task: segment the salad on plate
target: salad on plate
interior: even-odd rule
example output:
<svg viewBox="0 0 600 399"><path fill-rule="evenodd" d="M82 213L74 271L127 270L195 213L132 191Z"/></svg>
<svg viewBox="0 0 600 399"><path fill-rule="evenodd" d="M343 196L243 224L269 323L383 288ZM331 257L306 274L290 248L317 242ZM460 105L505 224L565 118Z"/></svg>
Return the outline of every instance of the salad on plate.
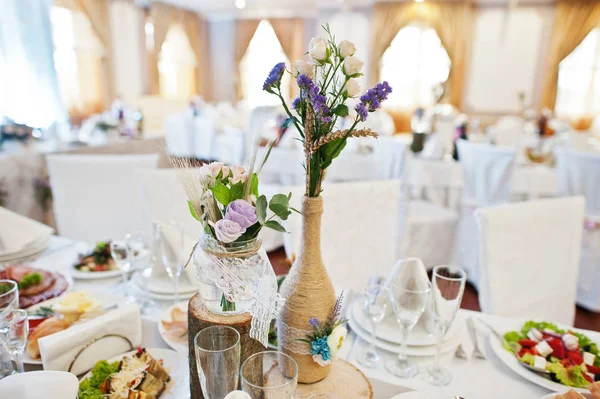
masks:
<svg viewBox="0 0 600 399"><path fill-rule="evenodd" d="M566 386L578 388L587 388L596 381L600 381L600 358L597 344L584 334L568 329L563 329L552 323L544 322L527 321L519 331L511 331L504 334L504 347L516 356L519 361L541 371L549 372L553 380Z"/></svg>
<svg viewBox="0 0 600 399"><path fill-rule="evenodd" d="M117 270L118 268L112 257L110 249L110 241L102 241L97 243L91 253L85 254L80 254L78 261L73 267L80 272L92 273L97 272L103 272Z"/></svg>

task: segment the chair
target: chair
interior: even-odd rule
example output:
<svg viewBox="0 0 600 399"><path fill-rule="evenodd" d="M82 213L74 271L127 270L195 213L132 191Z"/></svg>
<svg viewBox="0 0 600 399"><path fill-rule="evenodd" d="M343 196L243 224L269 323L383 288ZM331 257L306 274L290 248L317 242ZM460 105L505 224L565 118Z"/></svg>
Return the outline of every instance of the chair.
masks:
<svg viewBox="0 0 600 399"><path fill-rule="evenodd" d="M516 151L512 148L470 143L464 140L457 140L457 146L464 177L464 185L462 203L462 210L456 235L457 241L455 247L455 263L466 270L469 281L477 287L479 276L478 231L473 212L476 208L502 204L510 202L510 187L516 155Z"/></svg>
<svg viewBox="0 0 600 399"><path fill-rule="evenodd" d="M137 170L156 169L159 157L158 153L145 155L47 155L47 161L54 202L54 210L59 234L72 239L93 243L100 240L117 239L124 237L128 233L139 231L148 231L150 224L142 205L142 193Z"/></svg>
<svg viewBox="0 0 600 399"><path fill-rule="evenodd" d="M214 151L215 159L229 165L242 165L244 160L245 147L245 134L241 129L228 125L223 125L223 132L215 137Z"/></svg>
<svg viewBox="0 0 600 399"><path fill-rule="evenodd" d="M482 311L501 316L517 318L532 318L570 325L574 322L577 289L578 267L584 208L584 199L580 197L539 200L479 209L476 213L481 236L479 249L481 269L479 299Z"/></svg>
<svg viewBox="0 0 600 399"><path fill-rule="evenodd" d="M381 180L393 179L398 179L402 178L406 161L408 154L407 148L410 146L410 140L408 135L397 137L380 137L375 148L375 155L377 158L379 165L379 170L378 175Z"/></svg>
<svg viewBox="0 0 600 399"><path fill-rule="evenodd" d="M214 159L215 153L215 122L210 117L196 117L193 122L192 135L192 153L195 158L206 160L210 160Z"/></svg>
<svg viewBox="0 0 600 399"><path fill-rule="evenodd" d="M583 231L581 258L579 270L578 299L579 304L593 311L600 312L600 154L585 153L568 150L557 150L556 154L557 164L558 192L559 196L570 196L579 195L584 196L586 201L585 218L585 223Z"/></svg>
<svg viewBox="0 0 600 399"><path fill-rule="evenodd" d="M520 148L522 139L524 134L524 121L522 118L514 116L504 116L499 118L495 125L491 127L492 136L496 145L508 146L516 148Z"/></svg>
<svg viewBox="0 0 600 399"><path fill-rule="evenodd" d="M165 142L168 155L176 157L190 157L194 156L193 151L193 144L191 120L186 116L179 114L165 116L164 122Z"/></svg>
<svg viewBox="0 0 600 399"><path fill-rule="evenodd" d="M132 108L136 108L141 110L144 116L144 135L147 137L163 136L164 119L169 115L176 114L180 112L188 106L188 101L182 100L167 99L158 95L148 95L135 98L128 98L124 102Z"/></svg>

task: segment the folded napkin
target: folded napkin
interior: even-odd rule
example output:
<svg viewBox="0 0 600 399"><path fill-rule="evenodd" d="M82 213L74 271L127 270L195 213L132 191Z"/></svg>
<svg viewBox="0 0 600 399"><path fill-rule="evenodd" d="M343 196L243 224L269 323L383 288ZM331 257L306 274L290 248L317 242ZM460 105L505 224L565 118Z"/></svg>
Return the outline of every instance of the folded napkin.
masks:
<svg viewBox="0 0 600 399"><path fill-rule="evenodd" d="M8 209L0 207L0 226L3 226L0 230L0 256L4 256L18 253L33 246L43 240L48 239L54 231L51 227L8 210Z"/></svg>
<svg viewBox="0 0 600 399"><path fill-rule="evenodd" d="M141 345L142 339L142 328L140 310L136 305L130 304L111 311L99 317L81 324L75 325L63 331L41 338L39 344L44 370L54 370L67 371L73 359L86 344L107 334L115 334L123 336L129 339L134 347ZM128 343L120 337L109 337L101 340L91 345L81 353L72 368L71 372L77 375L84 373L91 369L97 361L109 359L130 350Z"/></svg>

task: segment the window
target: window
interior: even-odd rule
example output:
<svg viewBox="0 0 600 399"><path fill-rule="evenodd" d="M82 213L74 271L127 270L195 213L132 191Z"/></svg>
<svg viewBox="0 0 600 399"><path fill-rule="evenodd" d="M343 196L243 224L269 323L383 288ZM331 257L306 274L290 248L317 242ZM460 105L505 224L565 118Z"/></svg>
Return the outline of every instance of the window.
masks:
<svg viewBox="0 0 600 399"><path fill-rule="evenodd" d="M595 29L587 36L577 48L560 63L559 68L558 86L556 108L556 114L563 116L573 116L594 115L600 113L600 29Z"/></svg>
<svg viewBox="0 0 600 399"><path fill-rule="evenodd" d="M51 11L51 18L54 47L54 60L62 101L72 117L83 117L102 110L104 99L102 59L104 55L104 49L87 18L83 13L66 8L54 6Z"/></svg>
<svg viewBox="0 0 600 399"><path fill-rule="evenodd" d="M161 49L158 62L160 93L164 98L187 100L195 94L196 82L196 77L195 73L196 63L195 55L192 49L187 36L182 26L178 23L173 23L169 29Z"/></svg>
<svg viewBox="0 0 600 399"><path fill-rule="evenodd" d="M282 48L276 35L270 23L266 20L262 20L259 25L250 42L247 50L240 64L242 94L245 101L253 107L268 105L278 105L279 101L277 97L270 94L262 90L263 81L275 64L284 61L289 68L290 63ZM282 94L285 99L289 99L290 93L290 74L284 73L281 85Z"/></svg>
<svg viewBox="0 0 600 399"><path fill-rule="evenodd" d="M387 80L394 89L388 100L388 105L403 108L427 107L433 104L433 87L447 80L450 69L450 60L435 30L419 24L405 26L398 33L381 59L381 80Z"/></svg>

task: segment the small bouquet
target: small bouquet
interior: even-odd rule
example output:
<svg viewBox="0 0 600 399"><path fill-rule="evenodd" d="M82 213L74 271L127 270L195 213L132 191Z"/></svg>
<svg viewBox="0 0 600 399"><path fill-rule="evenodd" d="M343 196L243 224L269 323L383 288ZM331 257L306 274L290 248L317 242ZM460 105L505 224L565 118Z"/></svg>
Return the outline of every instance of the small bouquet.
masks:
<svg viewBox="0 0 600 399"><path fill-rule="evenodd" d="M313 330L305 339L299 339L299 341L307 343L310 347L309 351L312 356L314 361L321 366L325 366L331 363L332 359L336 358L339 351L347 334L347 330L344 324L348 321L341 318L341 310L343 297L343 293L337 300L331 313L325 321L320 321L314 317L309 319L309 323Z"/></svg>

